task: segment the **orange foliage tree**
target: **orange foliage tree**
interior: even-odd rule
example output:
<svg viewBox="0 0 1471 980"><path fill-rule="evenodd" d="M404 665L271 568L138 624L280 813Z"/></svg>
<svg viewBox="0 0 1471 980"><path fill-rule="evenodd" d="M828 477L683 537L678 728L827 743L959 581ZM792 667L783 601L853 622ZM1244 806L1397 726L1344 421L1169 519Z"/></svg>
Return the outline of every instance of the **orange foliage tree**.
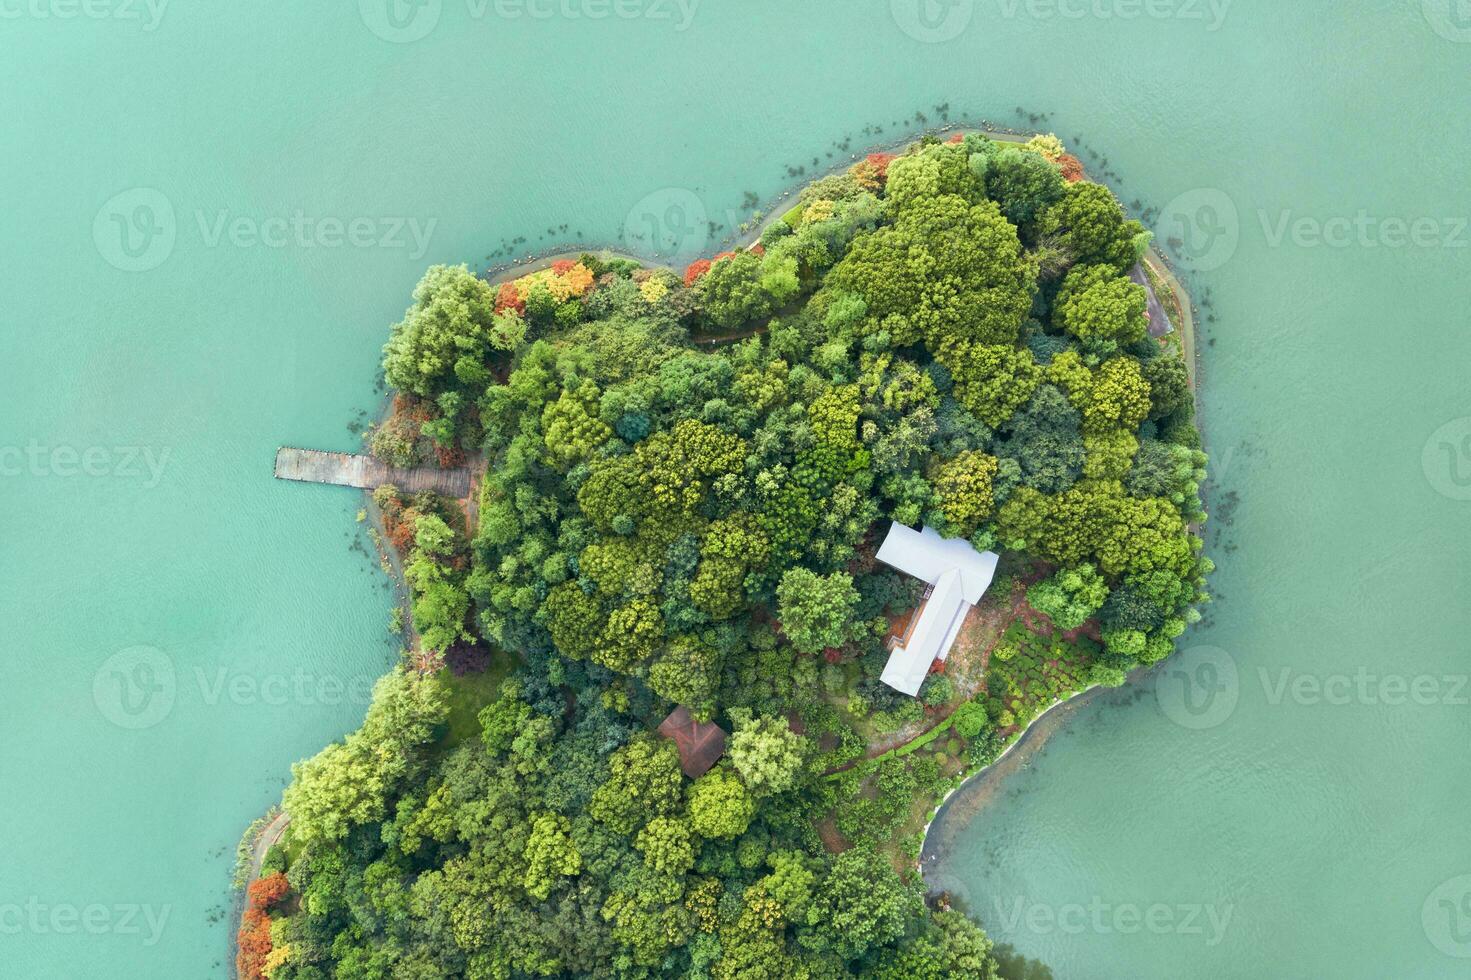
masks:
<svg viewBox="0 0 1471 980"><path fill-rule="evenodd" d="M247 904L237 936L237 972L241 980L263 980L268 958L272 951L271 930L272 920L266 911L280 902L291 890L285 873L278 872L255 880L247 887Z"/></svg>
<svg viewBox="0 0 1471 980"><path fill-rule="evenodd" d="M509 282L500 284L497 296L495 311L501 313L508 309L514 310L516 313L524 315L526 304L515 284Z"/></svg>
<svg viewBox="0 0 1471 980"><path fill-rule="evenodd" d="M291 889L285 873L278 872L258 879L249 885L247 891L247 899L250 909L268 910L282 900Z"/></svg>
<svg viewBox="0 0 1471 980"><path fill-rule="evenodd" d="M699 259L689 265L685 271L684 280L686 286L691 287L710 270L713 264L712 260Z"/></svg>
<svg viewBox="0 0 1471 980"><path fill-rule="evenodd" d="M882 181L886 181L889 167L898 155L886 153L875 153L867 156L866 162L873 167L877 177Z"/></svg>
<svg viewBox="0 0 1471 980"><path fill-rule="evenodd" d="M245 911L237 938L237 972L241 980L264 980L263 968L272 949L270 934L272 920L263 910L250 908Z"/></svg>

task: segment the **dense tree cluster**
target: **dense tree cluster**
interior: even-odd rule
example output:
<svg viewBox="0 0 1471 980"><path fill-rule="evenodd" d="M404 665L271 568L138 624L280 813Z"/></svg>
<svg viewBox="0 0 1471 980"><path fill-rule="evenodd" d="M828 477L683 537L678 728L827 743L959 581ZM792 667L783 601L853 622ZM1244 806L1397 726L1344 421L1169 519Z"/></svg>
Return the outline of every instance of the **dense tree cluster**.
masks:
<svg viewBox="0 0 1471 980"><path fill-rule="evenodd" d="M418 432L376 434L386 453L420 438L484 453L488 464L472 541L441 506L388 493L380 502L405 559L423 646L440 651L482 639L518 656L521 667L478 712L472 738L453 722L444 678L399 671L381 683L363 729L298 767L285 799L296 856L288 871L298 910L271 928L272 979L405 977L995 977L996 962L986 937L960 913L930 909L915 875L895 862L895 834L953 760L985 761L1036 696L1076 683L1115 682L1124 669L1163 658L1195 613L1209 568L1194 536L1203 466L1188 379L1176 355L1148 336L1143 291L1126 277L1148 241L1105 188L1075 180L1055 138L1017 147L971 135L875 157L812 185L755 248L699 261L680 274L587 255L495 287L453 267L430 269L384 351L387 380L412 401ZM1063 644L1050 659L1019 642L1000 652L995 691L960 705L937 752L863 761L866 730L890 731L956 700L949 677L931 677L915 702L880 684L890 617L913 608L915 585L871 560L887 519L932 526L1036 572L1026 598L1058 628L1102 637ZM684 776L675 746L650 731L675 704L731 733L723 761L696 780Z"/></svg>

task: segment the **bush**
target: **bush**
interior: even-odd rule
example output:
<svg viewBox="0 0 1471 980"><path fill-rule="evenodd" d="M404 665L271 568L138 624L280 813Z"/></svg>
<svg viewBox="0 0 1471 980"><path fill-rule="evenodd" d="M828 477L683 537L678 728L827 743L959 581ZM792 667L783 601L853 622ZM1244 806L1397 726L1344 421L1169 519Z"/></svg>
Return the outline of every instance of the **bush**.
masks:
<svg viewBox="0 0 1471 980"><path fill-rule="evenodd" d="M937 707L947 703L954 697L954 686L952 681L946 676L939 674L929 675L922 686L920 692L921 701L928 707Z"/></svg>
<svg viewBox="0 0 1471 980"><path fill-rule="evenodd" d="M261 870L262 876L284 873L287 869L289 863L287 853L280 845L276 844L271 846L267 851L262 861Z"/></svg>
<svg viewBox="0 0 1471 980"><path fill-rule="evenodd" d="M975 738L990 727L989 719L984 706L980 701L972 700L961 705L953 715L953 724L956 732L962 737L969 740Z"/></svg>

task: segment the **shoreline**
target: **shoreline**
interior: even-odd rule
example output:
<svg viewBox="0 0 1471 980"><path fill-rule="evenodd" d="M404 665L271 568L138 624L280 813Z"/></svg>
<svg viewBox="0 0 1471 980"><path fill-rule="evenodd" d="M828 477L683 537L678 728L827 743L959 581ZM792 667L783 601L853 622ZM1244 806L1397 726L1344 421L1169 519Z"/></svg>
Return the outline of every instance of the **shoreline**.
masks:
<svg viewBox="0 0 1471 980"><path fill-rule="evenodd" d="M1014 751L1030 746L1035 751L1040 750L1052 736L1062 729L1064 709L1076 710L1107 689L1095 684L1053 703L1031 720L1025 728L1018 732L998 756L985 766L965 776L941 798L923 829L924 841L916 867L923 878L925 864L939 860L941 855L932 850L931 833L957 795L964 791L972 791L984 786L988 778L1001 779L1017 771L1017 763L1026 764L1027 759L1008 760ZM1011 765L1002 770L1009 760Z"/></svg>
<svg viewBox="0 0 1471 980"><path fill-rule="evenodd" d="M1062 726L1069 712L1080 708L1104 689L1095 684L1053 703L1031 720L992 762L961 779L935 805L923 829L920 854L916 867L923 882L925 866L940 857L932 848L931 832L963 790L973 794L1010 775L1027 761L1020 749L1040 750ZM871 154L907 148L923 137L974 131L999 142L1022 143L1040 133L1000 127L983 120L975 123L963 121L925 128L873 146L820 172L808 174L752 211L762 216L752 229L738 236L728 236L713 244L706 242L706 251L747 250L759 242L766 230L785 217L790 208L785 203L822 178L847 171L854 163ZM478 275L493 286L544 270L559 260L576 260L583 254L634 261L645 267L681 274L681 270L668 263L608 245L572 246L561 243L519 259L488 266ZM1141 260L1172 290L1184 322L1174 325L1180 336L1196 410L1197 429L1200 416L1199 348L1195 312L1192 300L1165 257L1151 244ZM411 594L403 572L401 557L387 540L382 515L370 491L362 491L367 524L395 593L396 605L404 611L403 639L409 652L418 645L412 622ZM288 814L280 810L255 838L248 882L257 878L266 851L281 838L291 821ZM237 894L233 928L229 931L229 972L234 977L238 932L245 906L244 887ZM376 424L381 424L392 412L393 392L387 392ZM985 803L980 799L966 821L972 820ZM480 486L472 484L471 505Z"/></svg>
<svg viewBox="0 0 1471 980"><path fill-rule="evenodd" d="M963 120L907 132L906 136L873 144L863 151L852 153L847 161L838 161L824 170L800 174L797 182L768 198L751 211L763 215L752 229L744 233L735 232L715 241L707 240L705 250L718 251L746 249L759 242L766 229L783 218L789 208L782 203L797 196L809 185L828 176L844 173L855 163L871 154L904 149L926 136L948 135L957 132L977 132L999 142L1023 143L1040 132L1015 130L983 120ZM557 260L575 260L584 253L636 261L647 267L665 269L679 274L683 271L661 259L628 251L628 242L586 242L582 244L563 242L527 254L520 258L499 262L487 267L480 275L492 286L545 269Z"/></svg>

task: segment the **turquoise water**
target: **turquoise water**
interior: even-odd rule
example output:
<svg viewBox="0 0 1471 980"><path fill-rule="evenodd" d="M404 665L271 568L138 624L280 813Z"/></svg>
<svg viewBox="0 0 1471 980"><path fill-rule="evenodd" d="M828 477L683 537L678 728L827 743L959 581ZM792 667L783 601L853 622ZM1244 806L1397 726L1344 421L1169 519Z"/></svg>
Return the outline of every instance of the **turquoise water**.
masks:
<svg viewBox="0 0 1471 980"><path fill-rule="evenodd" d="M0 494L7 517L0 595L7 648L0 687L0 974L21 977L205 977L225 974L229 872L239 831L277 797L291 763L357 723L365 681L392 662L388 593L360 535L353 494L271 481L276 445L353 449L352 423L373 407L376 350L424 266L588 240L691 253L708 244L700 219L733 225L749 192L765 200L801 181L794 175L950 117L1015 123L1018 105L1106 158L1124 200L1164 209L1155 221L1194 265L1191 285L1204 300L1205 423L1216 458L1216 605L1173 674L1092 703L965 825L942 821L947 847L931 875L965 896L993 933L1069 977L1461 977L1471 945L1468 746L1471 712L1450 680L1467 672L1470 489L1466 247L1471 140L1463 123L1471 51L1444 1L1234 3L1215 24L1206 4L1157 2L1132 19L1128 0L1083 8L982 0L918 15L911 2L627 2L601 20L594 5L431 3L393 21L375 4L155 3L96 0L82 17L63 0L0 5L0 180L1 385ZM1427 704L1276 692L1283 668L1321 681L1337 674L1437 678ZM1291 223L1360 213L1436 222L1400 248L1392 224L1332 247Z"/></svg>

